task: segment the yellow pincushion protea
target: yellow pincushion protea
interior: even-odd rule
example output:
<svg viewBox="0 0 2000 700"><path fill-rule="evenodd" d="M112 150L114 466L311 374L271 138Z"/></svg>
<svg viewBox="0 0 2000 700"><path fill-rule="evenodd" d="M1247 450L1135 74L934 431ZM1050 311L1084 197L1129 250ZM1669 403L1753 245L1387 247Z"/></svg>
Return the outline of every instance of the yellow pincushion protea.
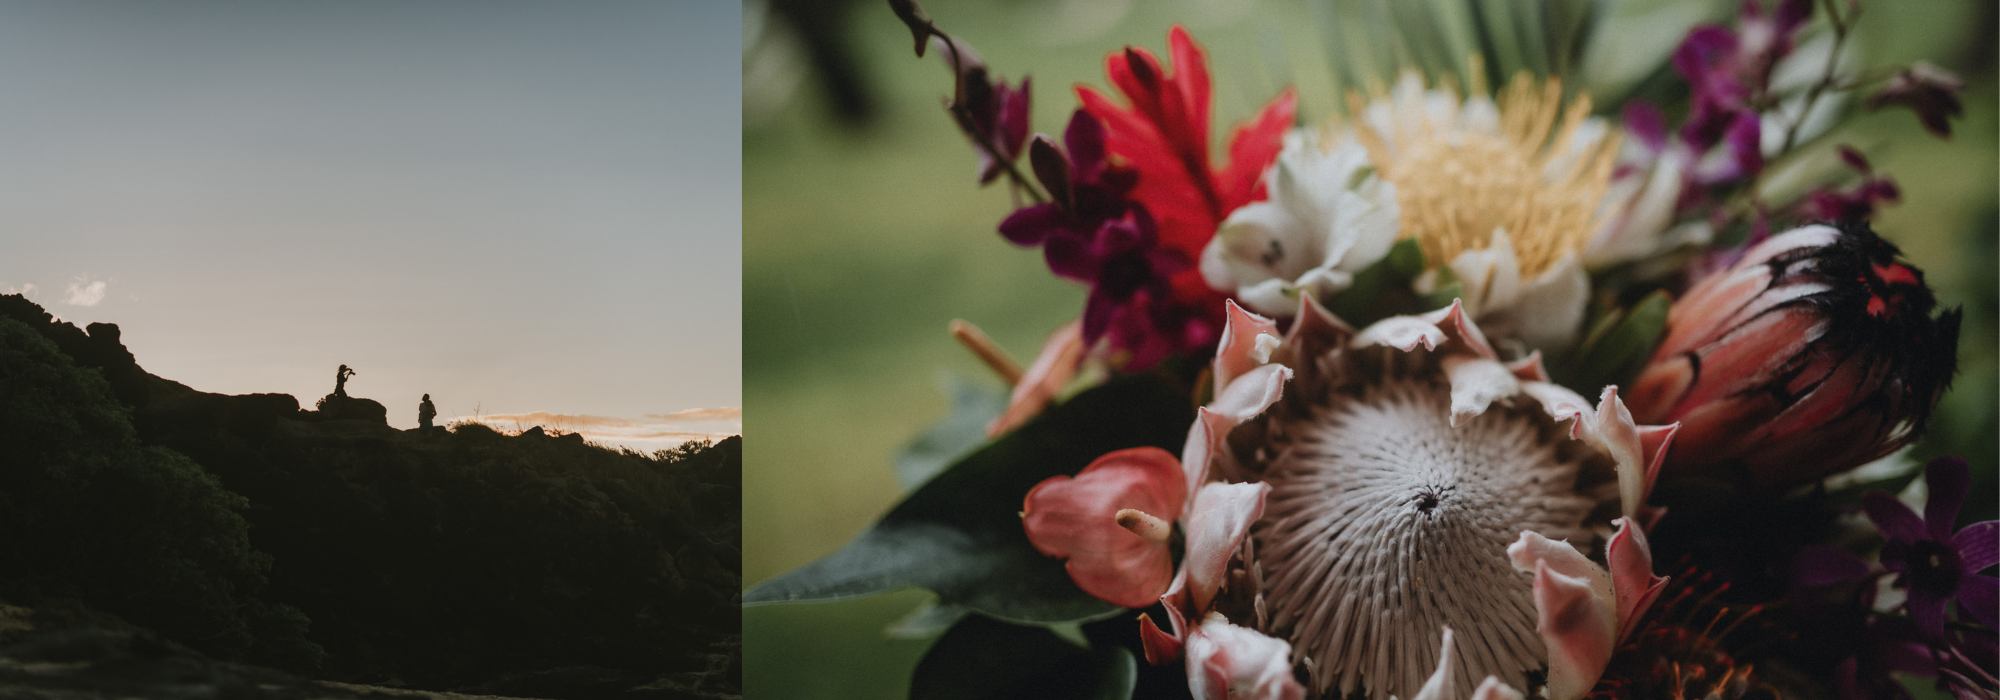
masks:
<svg viewBox="0 0 2000 700"><path fill-rule="evenodd" d="M1354 134L1385 179L1396 184L1398 204L1404 214L1402 236L1416 239L1431 260L1452 261L1467 252L1490 248L1496 231L1507 232L1522 276L1533 278L1578 254L1599 225L1599 206L1610 183L1619 140L1617 132L1590 116L1591 99L1583 93L1563 107L1561 83L1554 78L1538 83L1523 73L1498 95L1497 106L1476 81L1466 101L1452 87L1424 90L1420 78L1408 73L1393 93L1364 103L1359 95L1349 95L1353 111L1362 118Z"/></svg>
<svg viewBox="0 0 2000 700"><path fill-rule="evenodd" d="M1529 348L1552 349L1570 345L1581 323L1590 286L1582 264L1584 250L1604 223L1604 205L1618 151L1619 133L1602 120L1590 117L1591 98L1581 93L1564 105L1561 83L1554 79L1538 82L1521 73L1494 100L1475 76L1467 97L1449 83L1429 89L1415 73L1407 73L1390 92L1379 91L1370 99L1349 95L1355 123L1349 131L1365 148L1384 179L1394 184L1402 220L1399 236L1416 240L1432 263L1447 266L1462 284L1466 309L1502 337L1516 337Z"/></svg>

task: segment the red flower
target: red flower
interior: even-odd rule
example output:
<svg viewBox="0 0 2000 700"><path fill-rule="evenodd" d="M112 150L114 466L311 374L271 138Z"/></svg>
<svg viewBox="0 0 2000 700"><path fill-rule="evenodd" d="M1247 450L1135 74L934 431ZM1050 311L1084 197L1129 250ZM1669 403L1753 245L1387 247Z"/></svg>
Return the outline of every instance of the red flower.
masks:
<svg viewBox="0 0 2000 700"><path fill-rule="evenodd" d="M1228 165L1216 168L1209 150L1211 87L1204 54L1183 28L1177 25L1169 31L1169 48L1174 70L1171 76L1150 51L1133 46L1107 57L1107 76L1130 103L1122 107L1090 87L1077 87L1083 108L1106 125L1108 151L1139 173L1130 197L1153 215L1161 245L1196 261L1224 218L1235 209L1263 197L1261 176L1282 148L1282 135L1294 118L1296 97L1288 90L1273 100L1249 123L1235 129L1229 141ZM1157 307L1145 334L1179 352L1201 352L1213 347L1223 324L1221 294L1209 288L1194 266L1170 275L1170 297L1154 301Z"/></svg>

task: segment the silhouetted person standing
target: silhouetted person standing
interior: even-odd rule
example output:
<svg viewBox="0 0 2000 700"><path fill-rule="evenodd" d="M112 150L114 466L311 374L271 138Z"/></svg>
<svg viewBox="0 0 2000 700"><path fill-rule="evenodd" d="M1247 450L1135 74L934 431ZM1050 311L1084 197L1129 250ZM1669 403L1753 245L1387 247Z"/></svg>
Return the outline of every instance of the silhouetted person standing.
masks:
<svg viewBox="0 0 2000 700"><path fill-rule="evenodd" d="M352 376L357 373L344 364L340 364L336 374L336 387L334 395L343 398L349 397L343 388L348 377Z"/></svg>
<svg viewBox="0 0 2000 700"><path fill-rule="evenodd" d="M420 433L430 433L433 427L432 421L436 414L436 410L428 394L424 394L418 410L420 427Z"/></svg>

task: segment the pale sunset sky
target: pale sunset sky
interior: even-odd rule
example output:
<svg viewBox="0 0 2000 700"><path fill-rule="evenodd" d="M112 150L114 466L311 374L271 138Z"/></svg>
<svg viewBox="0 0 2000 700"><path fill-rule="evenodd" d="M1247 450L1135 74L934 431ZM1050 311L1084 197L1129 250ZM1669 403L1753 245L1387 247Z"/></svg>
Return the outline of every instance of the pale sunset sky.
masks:
<svg viewBox="0 0 2000 700"><path fill-rule="evenodd" d="M284 2L0 1L0 289L23 293L65 321L115 323L145 370L207 392L289 392L307 406L331 390L337 365L356 368L348 393L383 402L395 427L415 427L418 398L429 392L443 421L499 414L498 427L551 421L601 441L656 449L684 436L741 433L741 313L740 6L733 2L514 2L467 0Z"/></svg>

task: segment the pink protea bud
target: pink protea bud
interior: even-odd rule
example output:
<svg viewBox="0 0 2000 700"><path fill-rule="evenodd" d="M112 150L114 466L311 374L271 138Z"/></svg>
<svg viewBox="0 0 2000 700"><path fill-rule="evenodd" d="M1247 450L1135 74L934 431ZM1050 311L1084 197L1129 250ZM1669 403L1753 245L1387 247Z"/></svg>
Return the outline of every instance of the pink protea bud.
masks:
<svg viewBox="0 0 2000 700"><path fill-rule="evenodd" d="M1852 221L1833 226L1813 225L1786 232L1753 246L1736 264L1697 283L1669 310L1665 339L1631 390L1629 404L1639 422L1681 424L1661 478L1697 475L1718 478L1757 491L1783 489L1841 472L1888 454L1918 437L1954 372L1960 313L1956 308L1932 317L1936 302L1920 271L1897 258L1898 248L1877 236L1864 222Z"/></svg>

